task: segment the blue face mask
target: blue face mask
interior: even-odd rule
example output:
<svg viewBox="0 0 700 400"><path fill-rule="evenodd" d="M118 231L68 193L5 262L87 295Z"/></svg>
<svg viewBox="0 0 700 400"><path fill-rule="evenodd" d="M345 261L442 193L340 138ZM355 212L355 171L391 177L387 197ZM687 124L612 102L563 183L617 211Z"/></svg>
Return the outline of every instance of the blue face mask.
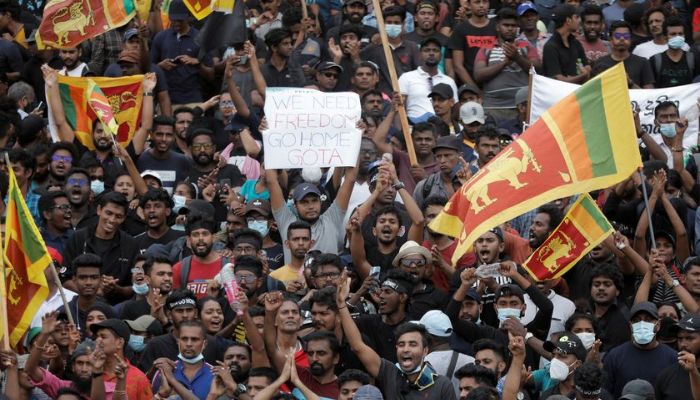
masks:
<svg viewBox="0 0 700 400"><path fill-rule="evenodd" d="M198 354L196 357L192 358L188 358L184 357L180 352L177 357L182 361L188 364L195 364L203 360L204 357L202 353Z"/></svg>
<svg viewBox="0 0 700 400"><path fill-rule="evenodd" d="M393 39L399 37L402 31L402 27L401 25L391 24L386 24L385 26L385 30L387 34L388 37Z"/></svg>
<svg viewBox="0 0 700 400"><path fill-rule="evenodd" d="M101 194L104 190L105 189L104 182L100 180L92 180L91 183L90 188L91 186L91 191L96 195L97 195Z"/></svg>
<svg viewBox="0 0 700 400"><path fill-rule="evenodd" d="M144 350L145 346L144 338L143 336L135 335L131 334L133 335L130 335L128 344L130 348L136 352L141 352Z"/></svg>
<svg viewBox="0 0 700 400"><path fill-rule="evenodd" d="M248 228L257 231L263 238L266 237L269 231L268 221L260 221L254 220L249 222L248 223Z"/></svg>
<svg viewBox="0 0 700 400"><path fill-rule="evenodd" d="M645 345L650 343L654 339L655 335L654 329L655 325L654 323L644 321L640 321L632 324L632 331L633 337L635 342L641 345Z"/></svg>
<svg viewBox="0 0 700 400"><path fill-rule="evenodd" d="M132 283L132 288L135 294L140 295L146 295L149 291L149 289L148 284L144 283L142 284L138 284L134 283L133 285Z"/></svg>
<svg viewBox="0 0 700 400"><path fill-rule="evenodd" d="M183 196L177 195L173 195L172 197L174 205L172 211L177 214L181 208L185 207L186 198Z"/></svg>
<svg viewBox="0 0 700 400"><path fill-rule="evenodd" d="M676 137L676 123L674 122L668 122L670 123L663 124L659 124L659 132L666 137L670 139Z"/></svg>
<svg viewBox="0 0 700 400"><path fill-rule="evenodd" d="M520 319L521 311L520 309L510 308L498 308L497 310L497 314L498 318L501 323L505 321L509 317L513 317L519 320Z"/></svg>
<svg viewBox="0 0 700 400"><path fill-rule="evenodd" d="M668 40L668 47L671 49L681 49L685 44L685 40L683 36L674 36Z"/></svg>

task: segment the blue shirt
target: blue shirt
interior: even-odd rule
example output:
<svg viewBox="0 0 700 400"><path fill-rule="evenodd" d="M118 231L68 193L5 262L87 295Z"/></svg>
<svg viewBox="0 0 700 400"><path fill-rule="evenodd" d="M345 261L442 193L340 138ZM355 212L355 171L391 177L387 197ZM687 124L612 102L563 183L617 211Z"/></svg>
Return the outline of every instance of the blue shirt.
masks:
<svg viewBox="0 0 700 400"><path fill-rule="evenodd" d="M182 104L203 101L201 84L199 74L199 65L191 66L176 62L176 66L169 71L164 71L172 104ZM151 52L152 62L156 64L166 59L174 59L181 55L187 55L198 59L200 48L194 41L199 32L196 28L191 27L187 34L180 35L171 28L160 32L154 37ZM212 65L211 59L208 55L199 61L208 66Z"/></svg>
<svg viewBox="0 0 700 400"><path fill-rule="evenodd" d="M64 249L65 245L75 231L74 229L69 229L61 235L54 236L44 229L41 229L41 234L44 241L47 246L56 249L59 253L63 254Z"/></svg>
<svg viewBox="0 0 700 400"><path fill-rule="evenodd" d="M176 360L175 367L173 374L174 378L195 395L199 399L205 400L209 393L212 381L215 377L211 370L212 366L204 361L202 366L196 373L191 381L185 376L183 362L180 360ZM160 371L155 374L153 381L153 390L155 394L158 391L161 383Z"/></svg>

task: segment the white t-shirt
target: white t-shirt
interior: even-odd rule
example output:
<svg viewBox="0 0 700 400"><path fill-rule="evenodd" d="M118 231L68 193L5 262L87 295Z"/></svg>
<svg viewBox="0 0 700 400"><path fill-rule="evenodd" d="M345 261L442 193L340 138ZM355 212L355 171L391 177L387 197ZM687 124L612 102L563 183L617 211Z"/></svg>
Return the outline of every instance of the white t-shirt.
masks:
<svg viewBox="0 0 700 400"><path fill-rule="evenodd" d="M38 327L42 327L42 318L45 314L56 310L63 305L62 298L61 300L60 292L57 290L55 294L50 298L47 299L41 306L37 312L30 325L30 328ZM64 293L66 297L66 302L70 302L78 294L70 290L64 288Z"/></svg>
<svg viewBox="0 0 700 400"><path fill-rule="evenodd" d="M454 352L453 350L443 350L441 351L435 351L430 353L425 357L425 361L428 361L439 375L448 377L452 382L456 392L459 393L459 380L454 377L454 372L466 364L474 363L475 359L472 357L458 352L458 357L451 377L446 375Z"/></svg>
<svg viewBox="0 0 700 400"><path fill-rule="evenodd" d="M633 51L633 54L648 59L656 54L666 51L668 48L667 44L660 45L655 43L652 39L648 41L637 45ZM689 46L685 43L682 49L687 52L689 50Z"/></svg>

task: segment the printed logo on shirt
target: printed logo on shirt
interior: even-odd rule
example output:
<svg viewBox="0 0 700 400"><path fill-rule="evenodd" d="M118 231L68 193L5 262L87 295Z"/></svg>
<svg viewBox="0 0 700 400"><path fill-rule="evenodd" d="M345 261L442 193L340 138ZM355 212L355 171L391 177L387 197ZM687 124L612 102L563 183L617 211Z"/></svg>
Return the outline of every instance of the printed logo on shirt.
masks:
<svg viewBox="0 0 700 400"><path fill-rule="evenodd" d="M468 47L485 48L489 49L494 47L497 43L497 38L494 36L479 36L465 35L466 42Z"/></svg>
<svg viewBox="0 0 700 400"><path fill-rule="evenodd" d="M196 281L188 282L187 285L187 289L191 290L195 295L200 295L205 294L207 293L208 285L206 281L204 280L194 280Z"/></svg>

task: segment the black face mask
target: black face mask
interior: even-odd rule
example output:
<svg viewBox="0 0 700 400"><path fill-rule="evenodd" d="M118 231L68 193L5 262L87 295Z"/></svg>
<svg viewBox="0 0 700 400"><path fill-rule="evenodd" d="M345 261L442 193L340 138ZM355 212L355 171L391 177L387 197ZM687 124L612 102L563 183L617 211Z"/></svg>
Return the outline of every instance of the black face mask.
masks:
<svg viewBox="0 0 700 400"><path fill-rule="evenodd" d="M316 376L320 376L324 374L325 372L325 367L321 364L317 362L315 362L311 364L309 369L312 375Z"/></svg>

